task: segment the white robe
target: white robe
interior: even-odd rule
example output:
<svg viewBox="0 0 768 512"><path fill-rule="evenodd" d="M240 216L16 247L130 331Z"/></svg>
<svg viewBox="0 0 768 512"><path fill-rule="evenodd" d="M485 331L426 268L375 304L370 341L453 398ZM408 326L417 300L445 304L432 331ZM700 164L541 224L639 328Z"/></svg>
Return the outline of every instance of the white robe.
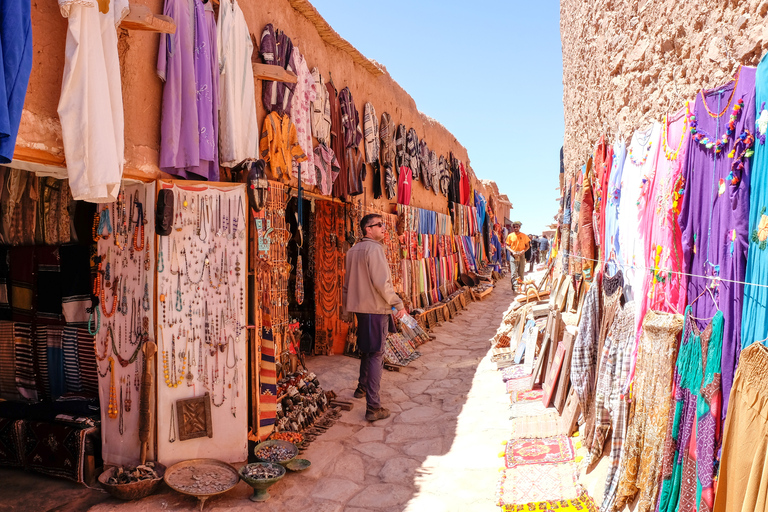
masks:
<svg viewBox="0 0 768 512"><path fill-rule="evenodd" d="M258 159L259 133L256 110L254 78L251 60L254 47L244 16L238 4L229 0L221 0L217 30L219 58L220 86L219 139L220 161L222 166L232 167L246 159Z"/></svg>
<svg viewBox="0 0 768 512"><path fill-rule="evenodd" d="M117 196L124 167L124 119L121 81L117 43L117 27L129 11L128 0L101 0L107 7L107 13L100 12L98 0L58 0L62 15L69 19L65 53L66 58L60 99L58 107L68 174L73 198L98 203L114 201Z"/></svg>

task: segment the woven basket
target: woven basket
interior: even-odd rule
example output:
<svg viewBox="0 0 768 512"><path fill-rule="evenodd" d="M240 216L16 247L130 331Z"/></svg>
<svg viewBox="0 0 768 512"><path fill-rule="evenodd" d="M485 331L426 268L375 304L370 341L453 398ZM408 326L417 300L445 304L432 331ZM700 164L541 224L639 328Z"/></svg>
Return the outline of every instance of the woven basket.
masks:
<svg viewBox="0 0 768 512"><path fill-rule="evenodd" d="M455 300L452 300L448 302L448 309L450 312L452 317L455 317L457 312L456 306L455 304Z"/></svg>
<svg viewBox="0 0 768 512"><path fill-rule="evenodd" d="M428 329L425 318L426 314L425 313L420 315L416 318L417 322L422 329L422 330L426 330Z"/></svg>
<svg viewBox="0 0 768 512"><path fill-rule="evenodd" d="M459 305L460 305L462 309L465 309L467 305L467 303L465 295L463 293L458 296L459 301Z"/></svg>
<svg viewBox="0 0 768 512"><path fill-rule="evenodd" d="M432 308L426 312L427 314L428 323L430 328L434 327L438 325L438 317L437 310L436 308Z"/></svg>

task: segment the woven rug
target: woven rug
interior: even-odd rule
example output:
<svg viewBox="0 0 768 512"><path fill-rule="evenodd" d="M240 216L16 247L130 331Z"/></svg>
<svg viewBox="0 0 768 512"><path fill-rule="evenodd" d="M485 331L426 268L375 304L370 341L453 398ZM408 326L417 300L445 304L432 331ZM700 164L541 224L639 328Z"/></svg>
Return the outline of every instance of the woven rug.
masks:
<svg viewBox="0 0 768 512"><path fill-rule="evenodd" d="M524 365L520 364L502 369L502 381L506 382L512 379L517 379L523 377L530 377L530 374L525 373Z"/></svg>
<svg viewBox="0 0 768 512"><path fill-rule="evenodd" d="M526 504L567 501L577 499L579 495L579 491L574 481L576 468L574 463L563 463L561 464L523 466L505 469L501 478L499 486L499 505L505 507L519 507Z"/></svg>
<svg viewBox="0 0 768 512"><path fill-rule="evenodd" d="M542 415L517 417L512 419L512 438L542 438L555 436L562 433L560 426L560 419L556 412L550 412Z"/></svg>
<svg viewBox="0 0 768 512"><path fill-rule="evenodd" d="M527 390L517 391L510 393L510 398L511 402L515 403L532 402L541 402L543 397L544 393L542 389L536 389L532 390Z"/></svg>
<svg viewBox="0 0 768 512"><path fill-rule="evenodd" d="M507 444L505 457L506 467L510 468L522 465L545 465L573 461L575 457L575 451L570 438L564 435L559 435L547 438L519 438L510 440Z"/></svg>
<svg viewBox="0 0 768 512"><path fill-rule="evenodd" d="M525 376L527 377L523 377L507 380L506 385L507 393L514 393L518 391L526 391L530 390L530 386L531 380L530 376Z"/></svg>
<svg viewBox="0 0 768 512"><path fill-rule="evenodd" d="M510 419L522 417L544 415L548 413L548 408L544 406L541 401L529 401L525 402L518 402L510 404Z"/></svg>

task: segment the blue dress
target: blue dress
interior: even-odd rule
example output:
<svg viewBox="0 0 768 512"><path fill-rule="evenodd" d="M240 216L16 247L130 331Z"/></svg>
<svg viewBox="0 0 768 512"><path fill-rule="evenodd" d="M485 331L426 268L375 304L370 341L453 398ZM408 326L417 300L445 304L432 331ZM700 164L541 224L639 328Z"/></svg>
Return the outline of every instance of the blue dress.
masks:
<svg viewBox="0 0 768 512"><path fill-rule="evenodd" d="M4 80L0 80L0 163L10 163L13 157L15 146L32 65L32 41L31 8L30 0L5 0L0 5L0 56Z"/></svg>

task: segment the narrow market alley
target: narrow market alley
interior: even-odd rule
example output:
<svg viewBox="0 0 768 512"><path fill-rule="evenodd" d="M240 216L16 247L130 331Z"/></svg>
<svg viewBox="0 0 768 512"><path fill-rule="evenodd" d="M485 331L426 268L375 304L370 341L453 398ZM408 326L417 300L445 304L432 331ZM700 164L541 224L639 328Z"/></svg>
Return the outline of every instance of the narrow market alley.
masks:
<svg viewBox="0 0 768 512"><path fill-rule="evenodd" d="M364 420L365 400L352 398L359 363L357 359L343 356L313 357L307 363L318 375L326 389L333 390L342 398L354 401L354 409L343 413L339 421L309 446L302 456L312 461L312 467L305 472L288 475L270 489L271 500L256 505L248 500L253 491L243 481L226 494L209 499L204 510L262 510L266 511L309 510L321 512L374 510L441 511L494 510L496 503L495 493L502 461L499 455L510 432L509 401L499 372L490 360L489 343L513 297L507 279L502 279L484 301L471 303L453 320L436 327L431 334L436 338L418 348L422 356L397 372L384 372L382 386L382 401L394 413L388 418L371 424ZM155 494L136 502L121 502L98 490L92 490L67 481L0 468L4 498L0 510L90 511L94 512L166 510L194 510L197 504L194 498L181 495L164 486Z"/></svg>

